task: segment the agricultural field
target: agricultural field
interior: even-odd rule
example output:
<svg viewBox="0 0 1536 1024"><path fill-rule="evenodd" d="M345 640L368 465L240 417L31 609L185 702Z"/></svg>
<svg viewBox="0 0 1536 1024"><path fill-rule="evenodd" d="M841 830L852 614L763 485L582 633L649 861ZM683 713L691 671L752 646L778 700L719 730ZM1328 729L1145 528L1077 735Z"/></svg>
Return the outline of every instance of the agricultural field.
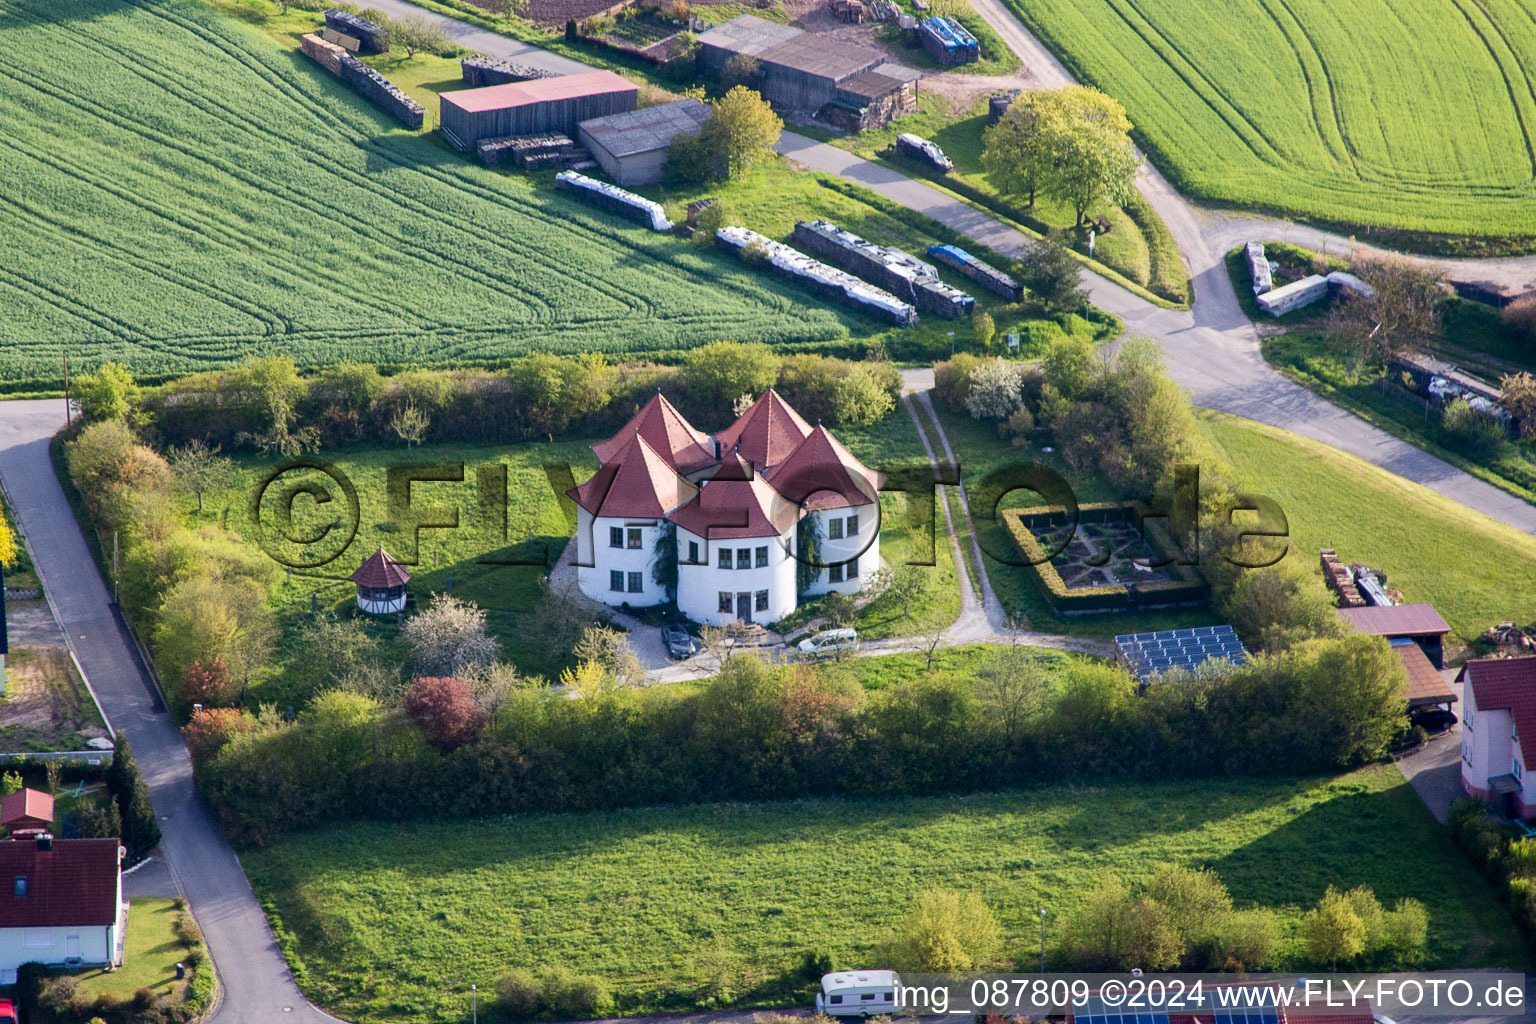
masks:
<svg viewBox="0 0 1536 1024"><path fill-rule="evenodd" d="M1255 207L1335 224L1387 229L1387 234L1469 236L1461 239L1403 237L1400 242L1464 250L1529 248L1536 244L1536 203L1532 203L1536 121L1536 20L1521 0L1354 0L1350 2L1246 0L1006 0L1009 9L1047 44L1080 79L1095 84L1124 103L1142 144L1181 190L1219 203Z"/></svg>
<svg viewBox="0 0 1536 1024"><path fill-rule="evenodd" d="M1050 942L1068 914L1105 874L1137 881L1160 861L1209 866L1221 876L1239 906L1272 906L1285 918L1284 961L1301 962L1298 916L1330 886L1370 885L1384 901L1417 897L1430 913L1426 967L1525 966L1528 956L1505 906L1455 848L1393 766L1380 766L1330 779L1227 779L1216 782L1121 781L975 796L662 808L573 815L511 817L453 824L349 824L295 834L245 854L244 863L310 996L329 1011L363 1024L399 1019L458 1019L472 981L485 994L505 969L562 967L608 980L621 1012L657 1012L726 990L737 1005L807 1005L810 990L794 973L806 949L825 948L839 967L863 966L884 931L924 889L973 890L998 913L1012 956L1028 962L1038 951L1037 908L1046 907Z"/></svg>
<svg viewBox="0 0 1536 1024"><path fill-rule="evenodd" d="M125 361L143 378L226 365L254 352L281 352L308 366L353 356L381 362L489 361L530 349L610 352L673 349L724 337L815 344L871 327L856 314L837 312L724 257L643 231L557 196L544 181L486 172L429 139L398 130L317 66L242 22L188 0L7 0L0 13L8 45L0 56L0 88L11 102L0 147L0 173L6 181L0 239L8 263L0 294L0 383L57 382L61 354L77 372L109 358ZM56 72L70 66L67 87Z"/></svg>

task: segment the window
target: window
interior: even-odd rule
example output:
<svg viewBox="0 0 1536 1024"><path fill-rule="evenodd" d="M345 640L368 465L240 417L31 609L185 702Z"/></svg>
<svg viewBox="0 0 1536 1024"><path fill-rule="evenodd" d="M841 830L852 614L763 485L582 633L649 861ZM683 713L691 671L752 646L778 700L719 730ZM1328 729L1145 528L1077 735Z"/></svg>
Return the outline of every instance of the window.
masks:
<svg viewBox="0 0 1536 1024"><path fill-rule="evenodd" d="M1522 779L1523 772L1521 762L1517 759L1512 760L1512 773L1515 777L1518 780Z"/></svg>
<svg viewBox="0 0 1536 1024"><path fill-rule="evenodd" d="M632 593L639 593L643 592L643 572L628 572L628 590Z"/></svg>
<svg viewBox="0 0 1536 1024"><path fill-rule="evenodd" d="M730 592L718 592L718 610L724 613L728 613L732 611L734 606L734 595Z"/></svg>
<svg viewBox="0 0 1536 1024"><path fill-rule="evenodd" d="M632 549L640 549L642 546L642 530L639 528L629 528L627 531L627 548Z"/></svg>
<svg viewBox="0 0 1536 1024"><path fill-rule="evenodd" d="M756 592L754 606L756 611L767 611L769 606L769 591L765 589Z"/></svg>
<svg viewBox="0 0 1536 1024"><path fill-rule="evenodd" d="M889 1002L894 1002L894 996L893 992L884 992L883 997L884 1001Z"/></svg>
<svg viewBox="0 0 1536 1024"><path fill-rule="evenodd" d="M861 993L860 997L861 1001L874 1001L875 997L875 993Z"/></svg>
<svg viewBox="0 0 1536 1024"><path fill-rule="evenodd" d="M756 567L764 567L768 565L769 561L769 549L766 544L755 549L755 563Z"/></svg>
<svg viewBox="0 0 1536 1024"><path fill-rule="evenodd" d="M842 564L835 564L828 567L828 579L829 583L839 583L843 581L844 568Z"/></svg>
<svg viewBox="0 0 1536 1024"><path fill-rule="evenodd" d="M747 569L751 567L751 549L748 548L736 549L736 569Z"/></svg>
<svg viewBox="0 0 1536 1024"><path fill-rule="evenodd" d="M858 559L854 558L847 563L845 576L849 579L857 579L859 572L859 566Z"/></svg>
<svg viewBox="0 0 1536 1024"><path fill-rule="evenodd" d="M688 552L688 562L695 564L699 562L699 548L698 543L690 540Z"/></svg>
<svg viewBox="0 0 1536 1024"><path fill-rule="evenodd" d="M610 527L610 539L609 543L611 548L622 548L624 543L623 534L623 529L619 527Z"/></svg>
<svg viewBox="0 0 1536 1024"><path fill-rule="evenodd" d="M721 548L718 552L718 568L725 569L732 569L732 554L731 549L725 548Z"/></svg>
<svg viewBox="0 0 1536 1024"><path fill-rule="evenodd" d="M23 946L29 948L51 948L54 944L53 930L49 928L26 928L23 932Z"/></svg>
<svg viewBox="0 0 1536 1024"><path fill-rule="evenodd" d="M27 880L26 876L16 876L14 882L14 895L19 898L25 897L27 893Z"/></svg>
<svg viewBox="0 0 1536 1024"><path fill-rule="evenodd" d="M843 1001L843 996L839 994L840 995L831 995L829 1001L832 1004L841 1004Z"/></svg>
<svg viewBox="0 0 1536 1024"><path fill-rule="evenodd" d="M846 535L850 537L857 536L859 529L859 518L856 513L847 517L846 524Z"/></svg>
<svg viewBox="0 0 1536 1024"><path fill-rule="evenodd" d="M624 573L620 571L614 570L610 572L610 591L624 592L625 587Z"/></svg>
<svg viewBox="0 0 1536 1024"><path fill-rule="evenodd" d="M828 539L842 539L843 535L843 520L838 518L833 518L828 521Z"/></svg>

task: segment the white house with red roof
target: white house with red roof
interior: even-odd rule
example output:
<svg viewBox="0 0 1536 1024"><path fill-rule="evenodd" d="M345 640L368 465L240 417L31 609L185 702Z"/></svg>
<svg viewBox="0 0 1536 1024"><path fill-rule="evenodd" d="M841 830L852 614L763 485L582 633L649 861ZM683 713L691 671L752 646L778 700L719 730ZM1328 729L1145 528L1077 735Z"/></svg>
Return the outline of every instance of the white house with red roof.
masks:
<svg viewBox="0 0 1536 1024"><path fill-rule="evenodd" d="M805 593L856 592L879 564L879 476L864 466L823 427L813 428L771 389L757 398L730 427L713 437L694 429L659 392L611 439L592 447L602 466L591 479L567 492L577 505L576 566L579 587L585 595L611 605L652 606L670 599L656 579L656 566L662 557L677 559L677 608L689 618L718 625L736 619L771 623L794 611L799 601L797 547L801 521L810 518L820 539L815 581Z"/></svg>
<svg viewBox="0 0 1536 1024"><path fill-rule="evenodd" d="M0 894L0 983L14 983L16 969L32 961L48 966L96 966L121 963L127 907L122 897L119 841L115 839L83 839L55 840L46 835L35 838L0 841L0 878L4 887Z"/></svg>
<svg viewBox="0 0 1536 1024"><path fill-rule="evenodd" d="M1461 777L1467 794L1491 801L1504 814L1515 819L1536 816L1536 783L1527 772L1536 751L1536 658L1490 658L1468 660L1457 677L1464 683L1463 701Z"/></svg>

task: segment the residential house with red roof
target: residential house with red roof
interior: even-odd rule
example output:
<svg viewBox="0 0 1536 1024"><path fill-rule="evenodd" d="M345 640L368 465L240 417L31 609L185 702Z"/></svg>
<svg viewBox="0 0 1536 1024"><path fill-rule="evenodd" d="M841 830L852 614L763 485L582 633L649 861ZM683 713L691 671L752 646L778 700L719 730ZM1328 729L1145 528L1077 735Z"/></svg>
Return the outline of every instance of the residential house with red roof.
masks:
<svg viewBox="0 0 1536 1024"><path fill-rule="evenodd" d="M117 839L85 839L55 840L46 835L35 838L0 841L0 976L0 984L14 983L16 970L24 963L35 962L50 966L97 966L121 963L127 907L122 897L120 849Z"/></svg>
<svg viewBox="0 0 1536 1024"><path fill-rule="evenodd" d="M1536 817L1536 785L1528 771L1536 751L1536 658L1491 658L1469 660L1457 676L1464 683L1463 696L1461 777L1467 794L1489 800L1504 814L1513 818Z"/></svg>
<svg viewBox="0 0 1536 1024"><path fill-rule="evenodd" d="M856 592L879 563L878 475L865 467L823 427L812 427L771 389L763 393L727 429L713 437L695 429L659 392L611 439L592 447L602 466L592 478L566 493L577 505L576 562L579 588L589 597L611 605L652 606L675 598L680 612L698 621L721 624L735 619L772 623L795 610L800 597L797 546L805 519L819 541L814 581L803 593ZM677 566L675 596L658 581L657 565L675 558Z"/></svg>

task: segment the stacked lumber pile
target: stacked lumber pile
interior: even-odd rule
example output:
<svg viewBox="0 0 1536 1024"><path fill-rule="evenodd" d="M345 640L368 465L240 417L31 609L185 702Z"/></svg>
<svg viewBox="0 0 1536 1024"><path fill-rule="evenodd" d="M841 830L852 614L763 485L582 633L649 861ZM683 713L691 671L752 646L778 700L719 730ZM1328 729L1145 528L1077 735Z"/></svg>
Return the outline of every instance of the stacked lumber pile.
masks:
<svg viewBox="0 0 1536 1024"><path fill-rule="evenodd" d="M1367 603L1359 591L1350 568L1345 566L1338 558L1335 549L1323 547L1320 551L1321 568L1327 585L1337 595L1340 607L1363 607Z"/></svg>
<svg viewBox="0 0 1536 1024"><path fill-rule="evenodd" d="M349 54L343 53L337 56L341 66L341 76L344 81L370 101L394 117L411 130L419 130L424 124L425 108L407 95L381 74Z"/></svg>
<svg viewBox="0 0 1536 1024"><path fill-rule="evenodd" d="M358 39L360 46L360 51L366 53L383 53L389 51L389 38L388 29L360 15L336 9L324 11L325 24L330 30Z"/></svg>
<svg viewBox="0 0 1536 1024"><path fill-rule="evenodd" d="M538 169L565 164L575 149L574 141L563 133L541 133L535 134L508 136L481 140L476 147L477 157L484 166L491 167L510 163L523 169Z"/></svg>
<svg viewBox="0 0 1536 1024"><path fill-rule="evenodd" d="M340 77L342 73L340 57L346 52L343 47L325 40L314 34L306 34L301 41L301 51L336 76Z"/></svg>
<svg viewBox="0 0 1536 1024"><path fill-rule="evenodd" d="M481 56L464 58L460 61L463 80L469 87L480 87L556 77L560 77L559 73L510 61Z"/></svg>

